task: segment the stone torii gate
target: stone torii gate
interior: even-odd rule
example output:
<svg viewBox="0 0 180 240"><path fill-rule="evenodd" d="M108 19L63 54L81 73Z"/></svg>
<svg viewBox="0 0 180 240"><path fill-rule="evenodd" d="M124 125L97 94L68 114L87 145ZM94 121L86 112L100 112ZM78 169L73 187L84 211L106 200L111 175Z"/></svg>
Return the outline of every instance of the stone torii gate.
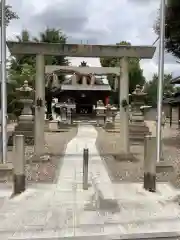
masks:
<svg viewBox="0 0 180 240"><path fill-rule="evenodd" d="M50 43L22 42L16 42L8 41L7 45L12 55L16 56L19 55L36 55L36 71L35 88L36 92L35 97L36 104L35 111L35 154L40 155L44 154L44 132L45 96L45 67L44 56L58 56L81 57L114 57L121 58L120 63L120 105L121 103L120 112L120 124L121 128L120 132L122 151L123 154L129 154L130 150L129 145L129 112L127 107L123 107L123 103L129 103L129 88L128 65L128 57L134 58L147 59L151 59L155 52L155 47L151 46L137 46L115 45L92 45L64 44Z"/></svg>
<svg viewBox="0 0 180 240"><path fill-rule="evenodd" d="M73 66L68 66L50 65L46 65L45 70L46 73L52 73L57 72L64 73L72 71L73 72L78 72L82 74L88 75L88 74L92 73L96 75L107 75L111 74L120 75L120 68L118 67L91 67Z"/></svg>
<svg viewBox="0 0 180 240"><path fill-rule="evenodd" d="M48 74L53 74L57 75L65 73L66 74L76 73L81 74L86 76L92 74L92 76L113 75L115 75L114 84L114 89L117 89L120 75L120 68L118 67L94 67L72 66L68 66L50 65L46 65L45 68L45 73ZM88 85L87 86L88 88Z"/></svg>

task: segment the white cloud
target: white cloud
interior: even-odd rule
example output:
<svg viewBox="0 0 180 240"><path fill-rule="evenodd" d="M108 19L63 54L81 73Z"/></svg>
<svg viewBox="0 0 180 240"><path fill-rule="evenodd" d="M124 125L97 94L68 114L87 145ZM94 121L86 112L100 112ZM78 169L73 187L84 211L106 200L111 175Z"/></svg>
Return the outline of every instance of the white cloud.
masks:
<svg viewBox="0 0 180 240"><path fill-rule="evenodd" d="M134 45L151 45L157 37L153 30L153 25L157 15L158 9L160 5L160 0L114 0L112 5L112 1L106 0L55 0L51 1L47 0L33 0L29 1L25 0L10 0L6 2L14 7L13 8L19 15L20 19L12 22L8 28L7 31L8 38L14 38L24 28L28 29L35 35L46 27L52 27L61 28L69 37L69 41L77 43L82 41L85 43L96 44L94 43L109 44L114 44L123 40L129 41ZM157 50L153 60L142 60L141 63L144 73L149 81L154 73L158 71L158 52ZM180 66L173 57L166 53L165 58L165 72L178 72ZM100 64L99 59L92 59L84 59L90 66L99 66ZM72 60L72 65L79 65L82 60L77 58Z"/></svg>

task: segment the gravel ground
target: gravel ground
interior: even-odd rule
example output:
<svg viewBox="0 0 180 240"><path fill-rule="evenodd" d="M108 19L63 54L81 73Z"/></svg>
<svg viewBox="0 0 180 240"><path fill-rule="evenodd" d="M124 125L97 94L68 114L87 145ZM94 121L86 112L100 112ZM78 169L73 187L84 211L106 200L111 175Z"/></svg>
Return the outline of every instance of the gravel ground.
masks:
<svg viewBox="0 0 180 240"><path fill-rule="evenodd" d="M45 134L46 150L50 156L50 160L48 161L36 162L29 161L26 165L26 178L28 182L50 183L55 182L57 177L58 171L61 165L61 160L64 154L67 144L72 138L76 136L77 130L77 128L73 128L65 133L64 131L55 133L47 132ZM25 150L26 161L30 159L32 157L34 150L33 146L27 146ZM11 150L8 153L8 162L12 162L13 158L13 154Z"/></svg>
<svg viewBox="0 0 180 240"><path fill-rule="evenodd" d="M144 148L143 144L135 145L131 145L131 151L134 155L136 159L132 162L124 161L117 161L120 147L121 140L118 133L109 133L100 128L97 128L98 133L98 137L96 143L96 145L100 153L111 178L113 182L126 181L132 181L134 182L143 181L143 162ZM166 138L164 139L163 154L165 162L172 164L174 168L174 172L165 172L157 173L157 181L170 181L175 187L180 187L180 136L179 131L175 129L171 130L167 129L163 131L169 131L165 134ZM169 137L166 136L169 135Z"/></svg>

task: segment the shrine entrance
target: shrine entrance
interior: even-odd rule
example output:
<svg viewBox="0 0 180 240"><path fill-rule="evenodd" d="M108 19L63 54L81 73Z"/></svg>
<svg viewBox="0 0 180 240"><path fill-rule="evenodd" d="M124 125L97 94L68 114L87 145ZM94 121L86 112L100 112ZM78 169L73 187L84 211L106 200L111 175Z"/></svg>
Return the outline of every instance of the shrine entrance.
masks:
<svg viewBox="0 0 180 240"><path fill-rule="evenodd" d="M93 106L89 104L76 104L76 113L82 115L87 115L88 114L89 115L93 113Z"/></svg>
<svg viewBox="0 0 180 240"><path fill-rule="evenodd" d="M92 100L91 96L92 98L91 94L90 96L85 93L82 93L76 100L76 114L81 115L91 115L93 112L93 104Z"/></svg>

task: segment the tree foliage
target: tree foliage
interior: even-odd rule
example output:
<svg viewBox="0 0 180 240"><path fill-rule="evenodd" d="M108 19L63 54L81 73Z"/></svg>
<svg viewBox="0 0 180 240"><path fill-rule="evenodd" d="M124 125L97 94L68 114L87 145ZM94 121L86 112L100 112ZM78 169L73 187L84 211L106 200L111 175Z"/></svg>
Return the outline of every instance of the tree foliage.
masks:
<svg viewBox="0 0 180 240"><path fill-rule="evenodd" d="M19 18L17 14L13 11L12 10L12 6L8 5L6 5L5 8L5 17L6 25L8 25L9 24L11 20L16 19L18 19ZM1 23L1 13L0 15L0 25ZM0 12L1 10L1 2L0 4Z"/></svg>
<svg viewBox="0 0 180 240"><path fill-rule="evenodd" d="M166 11L165 18L166 23L165 28L165 47L167 51L167 52L172 53L175 57L180 58L180 1L178 0L168 0L168 4L166 6L165 13ZM157 35L159 36L160 32L160 10L158 13L158 16L156 20L154 25L154 29Z"/></svg>
<svg viewBox="0 0 180 240"><path fill-rule="evenodd" d="M129 61L129 92L131 93L135 88L137 84L141 85L142 87L145 83L145 78L143 75L143 71L140 67L140 59L136 58L130 58L128 59ZM105 67L120 67L120 58L101 58L100 61L102 66ZM115 76L113 75L109 75L108 78L109 83L112 89L114 89L114 84ZM117 93L112 93L113 96L110 97L114 99L112 99L111 102L115 102L117 105L118 101L118 93L116 92ZM116 45L126 45L130 46L131 44L131 43L124 41L123 41Z"/></svg>
<svg viewBox="0 0 180 240"><path fill-rule="evenodd" d="M28 80L30 85L32 86L34 85L35 75L35 56L25 55L19 55L14 58L11 58L10 62L9 73L9 78L15 82L16 82L16 86L19 86L23 84L24 80ZM23 30L20 35L19 34L16 38L18 42L28 42L32 41L37 42L60 43L65 44L67 39L66 37L60 30L47 28L45 31L40 33L38 37L31 37L31 35L28 30ZM61 56L45 56L45 65L68 65L69 63L67 59L65 57ZM45 90L46 94L46 99L49 118L52 118L52 114L51 107L52 99L51 84L48 84ZM59 82L62 82L64 79L64 75L60 75L59 78ZM11 91L12 90L10 95L17 95L14 93L14 89L13 87L13 91L11 87Z"/></svg>
<svg viewBox="0 0 180 240"><path fill-rule="evenodd" d="M158 81L158 75L156 74L154 74L151 81L147 82L146 81L145 87L145 91L147 94L147 98L148 104L154 106L152 107L156 107L157 103L157 97ZM171 78L172 80L172 75L170 74L165 74L164 77L164 86L163 93L166 94L174 92L175 90L174 86L171 83L170 85Z"/></svg>

